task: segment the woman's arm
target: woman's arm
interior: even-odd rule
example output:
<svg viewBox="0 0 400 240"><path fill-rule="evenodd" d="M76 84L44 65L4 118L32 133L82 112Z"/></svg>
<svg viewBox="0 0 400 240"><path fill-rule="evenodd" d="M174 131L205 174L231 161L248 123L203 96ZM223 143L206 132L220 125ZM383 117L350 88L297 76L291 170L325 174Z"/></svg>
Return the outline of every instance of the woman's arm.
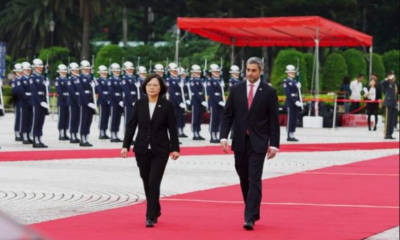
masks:
<svg viewBox="0 0 400 240"><path fill-rule="evenodd" d="M173 106L174 105L170 104L170 108L167 113L168 128L170 137L171 147L171 151L174 152L180 152L179 141L177 133L176 121L174 111Z"/></svg>
<svg viewBox="0 0 400 240"><path fill-rule="evenodd" d="M127 126L124 139L123 148L128 150L129 151L131 144L133 140L138 123L138 116L137 112L138 112L137 108L138 104L135 104L131 113L130 119Z"/></svg>

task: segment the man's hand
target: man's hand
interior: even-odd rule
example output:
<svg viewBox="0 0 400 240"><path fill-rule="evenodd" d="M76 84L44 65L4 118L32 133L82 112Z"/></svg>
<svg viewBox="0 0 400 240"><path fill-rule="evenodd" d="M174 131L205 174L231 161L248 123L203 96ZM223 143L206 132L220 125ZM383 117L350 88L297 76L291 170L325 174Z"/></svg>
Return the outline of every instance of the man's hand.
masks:
<svg viewBox="0 0 400 240"><path fill-rule="evenodd" d="M275 158L276 154L277 154L277 150L273 149L274 148L269 148L268 150L267 159L270 160L274 158Z"/></svg>
<svg viewBox="0 0 400 240"><path fill-rule="evenodd" d="M47 103L45 102L41 102L40 105L44 108L49 109L49 107Z"/></svg>
<svg viewBox="0 0 400 240"><path fill-rule="evenodd" d="M300 101L296 101L295 104L297 107L303 107L303 105Z"/></svg>
<svg viewBox="0 0 400 240"><path fill-rule="evenodd" d="M208 107L208 106L207 102L203 101L202 104L204 107Z"/></svg>
<svg viewBox="0 0 400 240"><path fill-rule="evenodd" d="M225 107L225 103L222 101L218 103L220 104L219 105L223 107Z"/></svg>
<svg viewBox="0 0 400 240"><path fill-rule="evenodd" d="M177 161L180 156L180 153L178 152L173 152L171 158L175 161L176 159Z"/></svg>
<svg viewBox="0 0 400 240"><path fill-rule="evenodd" d="M127 158L128 150L129 149L123 148L121 151L121 157L123 158Z"/></svg>
<svg viewBox="0 0 400 240"><path fill-rule="evenodd" d="M123 101L120 101L119 104L123 109L124 105Z"/></svg>
<svg viewBox="0 0 400 240"><path fill-rule="evenodd" d="M96 110L96 105L93 103L89 103L88 106L89 107L93 109L94 110Z"/></svg>
<svg viewBox="0 0 400 240"><path fill-rule="evenodd" d="M227 140L221 140L220 144L222 149L225 153L228 153L228 147L229 149L228 142Z"/></svg>
<svg viewBox="0 0 400 240"><path fill-rule="evenodd" d="M179 105L182 109L186 109L184 108L186 107L184 103L182 103Z"/></svg>

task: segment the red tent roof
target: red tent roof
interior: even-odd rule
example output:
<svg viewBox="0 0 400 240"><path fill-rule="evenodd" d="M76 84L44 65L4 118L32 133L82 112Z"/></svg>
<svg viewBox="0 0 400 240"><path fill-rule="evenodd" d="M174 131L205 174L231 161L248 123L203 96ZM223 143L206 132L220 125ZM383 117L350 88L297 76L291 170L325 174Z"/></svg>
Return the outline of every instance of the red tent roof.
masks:
<svg viewBox="0 0 400 240"><path fill-rule="evenodd" d="M315 46L316 31L319 27L320 36L320 46L323 47L333 46L338 47L346 46L350 47L359 46L372 46L372 37L363 33L323 18L316 16L310 16L306 17L285 17L263 18L252 18L248 19L242 18L231 19L213 18L178 18L178 27L183 30L208 38L214 41L230 45L234 43L235 46L247 46L256 47L265 46L300 47L302 46L311 47Z"/></svg>

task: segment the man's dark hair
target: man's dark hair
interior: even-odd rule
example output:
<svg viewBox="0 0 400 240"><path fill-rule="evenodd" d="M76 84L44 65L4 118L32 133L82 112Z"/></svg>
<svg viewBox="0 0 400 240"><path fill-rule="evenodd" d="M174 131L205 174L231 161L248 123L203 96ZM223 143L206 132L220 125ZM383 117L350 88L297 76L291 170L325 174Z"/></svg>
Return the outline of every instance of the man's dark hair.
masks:
<svg viewBox="0 0 400 240"><path fill-rule="evenodd" d="M343 79L343 84L346 85L350 85L350 81L351 81L349 77L347 76L346 75Z"/></svg>
<svg viewBox="0 0 400 240"><path fill-rule="evenodd" d="M379 80L379 75L376 73L372 73L371 76L375 76L377 80L378 78Z"/></svg>
<svg viewBox="0 0 400 240"><path fill-rule="evenodd" d="M357 75L357 78L361 78L366 76L365 75L361 73Z"/></svg>
<svg viewBox="0 0 400 240"><path fill-rule="evenodd" d="M147 94L147 92L146 87L151 80L156 79L158 80L161 88L161 90L159 94L159 96L163 96L167 93L168 89L163 78L156 74L152 74L148 76L147 76L143 83L141 87L143 92L146 94Z"/></svg>

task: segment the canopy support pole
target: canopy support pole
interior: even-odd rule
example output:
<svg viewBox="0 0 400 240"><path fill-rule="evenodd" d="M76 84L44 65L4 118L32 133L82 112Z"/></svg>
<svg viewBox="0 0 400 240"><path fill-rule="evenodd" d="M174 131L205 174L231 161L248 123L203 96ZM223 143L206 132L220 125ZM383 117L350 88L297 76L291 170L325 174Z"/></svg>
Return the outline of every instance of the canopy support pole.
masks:
<svg viewBox="0 0 400 240"><path fill-rule="evenodd" d="M175 63L177 63L178 65L179 61L179 52L180 36L180 30L177 26L176 40L176 44L175 59Z"/></svg>
<svg viewBox="0 0 400 240"><path fill-rule="evenodd" d="M370 63L369 72L369 78L370 80L373 73L373 47L371 44L370 51L370 58L369 65Z"/></svg>
<svg viewBox="0 0 400 240"><path fill-rule="evenodd" d="M318 117L319 115L319 104L320 86L320 71L319 54L320 56L319 50L320 44L319 31L319 27L317 27L316 32L316 41L315 39L316 45L316 67L316 80L315 97L316 101L315 106L315 116Z"/></svg>
<svg viewBox="0 0 400 240"><path fill-rule="evenodd" d="M235 61L235 38L232 38L231 51L231 65L234 65Z"/></svg>

